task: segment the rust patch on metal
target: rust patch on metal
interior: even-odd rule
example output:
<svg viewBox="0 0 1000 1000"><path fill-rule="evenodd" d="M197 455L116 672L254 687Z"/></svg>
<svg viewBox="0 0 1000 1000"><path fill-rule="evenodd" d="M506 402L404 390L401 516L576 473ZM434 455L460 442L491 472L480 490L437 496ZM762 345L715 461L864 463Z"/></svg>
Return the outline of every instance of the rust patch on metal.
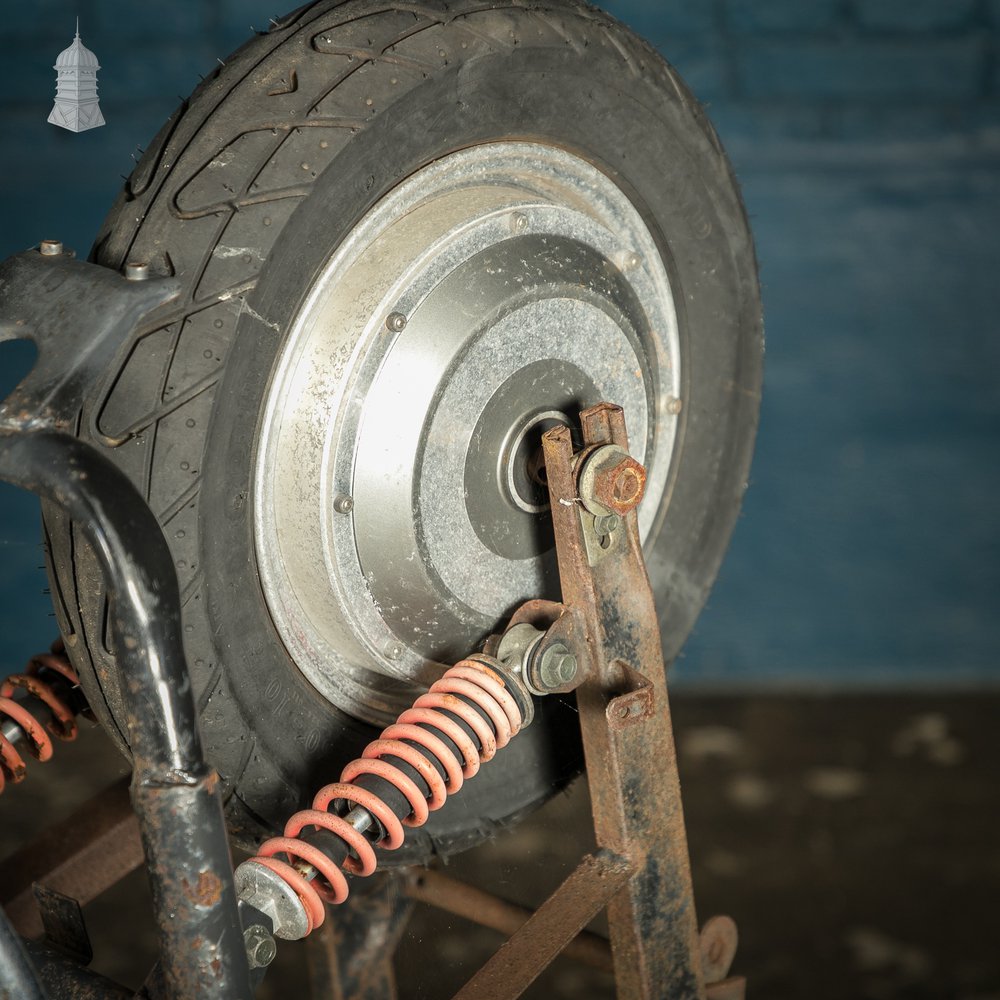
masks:
<svg viewBox="0 0 1000 1000"><path fill-rule="evenodd" d="M221 897L223 886L221 879L214 873L210 871L201 871L196 882L193 886L188 879L182 879L182 883L185 894L197 905L205 907L214 906Z"/></svg>

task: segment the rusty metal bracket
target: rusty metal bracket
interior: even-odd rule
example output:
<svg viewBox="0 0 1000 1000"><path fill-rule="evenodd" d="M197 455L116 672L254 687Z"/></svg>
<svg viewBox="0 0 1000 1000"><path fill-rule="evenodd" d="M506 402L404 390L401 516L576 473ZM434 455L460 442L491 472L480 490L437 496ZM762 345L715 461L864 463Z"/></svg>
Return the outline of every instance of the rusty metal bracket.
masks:
<svg viewBox="0 0 1000 1000"><path fill-rule="evenodd" d="M692 1000L706 996L658 622L642 552L635 509L622 514L621 536L599 562L590 559L586 532L591 514L582 508L571 429L559 426L543 435L543 444L564 605L583 618L590 664L577 691L597 845L630 860L636 872L608 905L609 928L619 996L640 1000L668 997L672 1000ZM624 415L620 407L603 403L581 413L583 450L613 444L628 452Z"/></svg>
<svg viewBox="0 0 1000 1000"><path fill-rule="evenodd" d="M628 443L623 413L619 406L603 403L581 413L582 448L574 450L571 428L560 426L545 433L543 442L563 601L530 601L514 613L509 628L526 623L546 630L539 646L558 641L571 649L584 666L570 686L576 690L598 848L533 915L525 919L501 901L491 899L494 923L518 924L512 936L456 996L454 1000L514 1000L571 941L579 948L578 932L606 905L618 997L628 1000L743 1000L746 982L740 977L726 978L736 950L736 924L728 917L714 918L698 931L657 614L643 558L636 513L645 471L627 456ZM595 518L580 471L587 459L609 444L621 456L614 469L624 469L641 485L632 492L633 503L616 511L618 520L595 540ZM427 901L456 912L455 887L437 887L423 894ZM500 637L490 637L487 650L497 648Z"/></svg>

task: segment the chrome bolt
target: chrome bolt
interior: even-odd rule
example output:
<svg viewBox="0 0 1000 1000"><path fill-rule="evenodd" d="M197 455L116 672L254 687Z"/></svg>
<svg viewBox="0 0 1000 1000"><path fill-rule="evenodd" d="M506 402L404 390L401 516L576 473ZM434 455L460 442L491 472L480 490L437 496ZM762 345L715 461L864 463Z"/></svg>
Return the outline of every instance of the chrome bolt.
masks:
<svg viewBox="0 0 1000 1000"><path fill-rule="evenodd" d="M578 669L578 660L563 643L554 643L543 651L538 664L537 679L540 687L546 690L550 690L570 684L576 676Z"/></svg>
<svg viewBox="0 0 1000 1000"><path fill-rule="evenodd" d="M151 276L148 262L127 262L124 269L124 274L127 280L134 281L139 281L146 280Z"/></svg>
<svg viewBox="0 0 1000 1000"><path fill-rule="evenodd" d="M267 967L274 959L277 951L275 940L263 925L254 924L245 930L244 935L245 946L249 964L251 969Z"/></svg>
<svg viewBox="0 0 1000 1000"><path fill-rule="evenodd" d="M512 231L516 234L524 233L528 229L529 221L528 216L521 212L516 212L512 215L510 223Z"/></svg>
<svg viewBox="0 0 1000 1000"><path fill-rule="evenodd" d="M398 312L393 312L386 318L386 326L390 331L398 333L405 329L407 322L406 316Z"/></svg>
<svg viewBox="0 0 1000 1000"><path fill-rule="evenodd" d="M62 255L64 248L62 242L57 240L42 240L39 245L39 254L47 256L51 256Z"/></svg>
<svg viewBox="0 0 1000 1000"><path fill-rule="evenodd" d="M342 494L336 497L333 502L333 507L336 512L342 514L349 514L354 508L354 501L352 497L348 495Z"/></svg>

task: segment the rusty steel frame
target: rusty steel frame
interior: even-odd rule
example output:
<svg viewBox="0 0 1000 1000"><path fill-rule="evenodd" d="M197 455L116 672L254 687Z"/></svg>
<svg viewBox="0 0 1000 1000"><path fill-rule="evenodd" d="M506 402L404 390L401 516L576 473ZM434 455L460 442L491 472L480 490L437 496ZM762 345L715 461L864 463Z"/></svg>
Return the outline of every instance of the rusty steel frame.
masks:
<svg viewBox="0 0 1000 1000"><path fill-rule="evenodd" d="M588 514L579 503L571 428L557 427L545 433L543 442L562 592L562 602L578 620L582 641L574 646L584 658L584 679L576 690L597 845L629 860L636 872L608 904L609 929L619 995L634 1000L669 997L673 1000L692 1000L705 997L698 931L657 613L643 558L635 509L622 517L623 533L612 552L592 565L585 535ZM581 413L583 450L614 443L629 452L623 410L604 402Z"/></svg>
<svg viewBox="0 0 1000 1000"><path fill-rule="evenodd" d="M417 869L405 876L407 894L416 901L431 905L477 924L500 932L509 936L514 934L533 916L533 911L432 869ZM565 957L606 973L614 972L609 940L599 935L582 929L561 951Z"/></svg>
<svg viewBox="0 0 1000 1000"><path fill-rule="evenodd" d="M601 554L595 554L592 515L582 506L578 474L583 460L601 446L616 445L629 452L624 416L620 406L604 402L581 413L582 448L575 451L570 427L555 427L542 437L562 592L562 602L530 601L515 612L509 627L527 621L546 631L536 655L558 642L573 650L584 668L571 687L576 690L598 852L588 856L535 913L526 919L509 904L493 899L502 921L520 921L509 939L453 1000L514 1000L567 947L595 914L607 906L616 987L620 1000L744 1000L745 979L727 976L737 944L736 927L729 917L714 917L698 930L658 620L642 553L635 509L622 512L622 529ZM464 886L460 890L433 876L417 897L453 912L463 912L462 893L479 893ZM480 913L479 922L498 926Z"/></svg>

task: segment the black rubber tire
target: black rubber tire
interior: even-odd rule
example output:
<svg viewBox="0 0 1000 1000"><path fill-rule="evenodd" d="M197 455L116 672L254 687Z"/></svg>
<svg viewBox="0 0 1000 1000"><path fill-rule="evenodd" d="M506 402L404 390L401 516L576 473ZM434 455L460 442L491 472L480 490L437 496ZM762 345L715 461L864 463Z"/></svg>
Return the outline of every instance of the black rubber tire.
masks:
<svg viewBox="0 0 1000 1000"><path fill-rule="evenodd" d="M275 829L372 736L372 730L330 707L297 672L272 628L256 578L251 529L250 477L260 405L281 335L322 263L367 209L403 178L447 152L488 140L523 138L567 148L603 169L632 198L660 244L680 313L684 406L665 512L649 562L660 605L666 657L674 658L704 602L732 530L746 481L757 423L763 334L755 260L744 208L725 155L701 108L657 53L610 17L575 0L459 0L421 3L323 0L287 16L228 59L164 125L128 181L97 240L91 258L114 269L135 258L183 279L183 301L149 329L139 330L83 413L79 433L105 450L139 485L165 528L182 587L184 636L208 756L224 780L233 837L247 845ZM573 711L557 702L410 840L401 862L467 847L551 795L581 767ZM58 510L47 509L45 522L59 622L94 709L125 751L122 704L106 635L107 601L93 555Z"/></svg>

